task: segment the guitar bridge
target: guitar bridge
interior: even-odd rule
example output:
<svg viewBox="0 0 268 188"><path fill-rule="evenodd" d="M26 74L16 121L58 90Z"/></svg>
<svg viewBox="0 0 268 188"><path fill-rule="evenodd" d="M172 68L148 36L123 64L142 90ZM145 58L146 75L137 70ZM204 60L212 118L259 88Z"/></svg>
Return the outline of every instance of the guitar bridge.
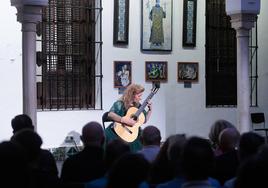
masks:
<svg viewBox="0 0 268 188"><path fill-rule="evenodd" d="M124 129L131 134L134 133L132 131L127 128L127 126L123 125Z"/></svg>

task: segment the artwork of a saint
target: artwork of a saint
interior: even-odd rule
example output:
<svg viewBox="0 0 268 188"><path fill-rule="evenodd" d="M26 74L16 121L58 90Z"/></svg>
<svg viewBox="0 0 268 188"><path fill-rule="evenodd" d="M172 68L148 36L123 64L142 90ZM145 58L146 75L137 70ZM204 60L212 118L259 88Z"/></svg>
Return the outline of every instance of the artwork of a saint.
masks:
<svg viewBox="0 0 268 188"><path fill-rule="evenodd" d="M162 45L164 42L164 34L163 23L163 19L166 18L166 13L163 8L163 7L160 6L160 0L156 0L156 4L152 8L149 15L149 19L150 19L152 23L151 24L151 30L149 42L154 46L162 46Z"/></svg>

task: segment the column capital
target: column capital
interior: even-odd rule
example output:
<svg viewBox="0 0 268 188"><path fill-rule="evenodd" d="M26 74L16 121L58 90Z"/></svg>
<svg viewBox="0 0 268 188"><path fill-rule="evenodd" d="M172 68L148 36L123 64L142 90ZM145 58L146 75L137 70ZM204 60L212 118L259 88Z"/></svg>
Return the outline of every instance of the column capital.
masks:
<svg viewBox="0 0 268 188"><path fill-rule="evenodd" d="M230 15L231 19L231 23L232 27L236 30L249 30L254 27L254 24L256 20L257 15L256 14L240 13L236 13L238 14L234 14Z"/></svg>
<svg viewBox="0 0 268 188"><path fill-rule="evenodd" d="M42 17L42 8L48 4L48 0L11 0L11 6L15 6L17 9L17 21L21 22L22 23L35 23L35 24L41 21Z"/></svg>

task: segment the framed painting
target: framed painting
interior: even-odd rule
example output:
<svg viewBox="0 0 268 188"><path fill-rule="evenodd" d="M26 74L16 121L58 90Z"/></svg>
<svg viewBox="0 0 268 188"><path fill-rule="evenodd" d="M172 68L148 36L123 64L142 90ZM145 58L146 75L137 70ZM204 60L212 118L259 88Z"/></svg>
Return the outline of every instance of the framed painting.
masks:
<svg viewBox="0 0 268 188"><path fill-rule="evenodd" d="M168 70L167 66L167 62L165 61L146 61L145 64L145 77L146 81L157 82L166 82L168 77L168 74L167 70Z"/></svg>
<svg viewBox="0 0 268 188"><path fill-rule="evenodd" d="M142 0L142 17L141 24L142 22L141 31L141 50L155 51L171 51L172 49L172 8L173 0Z"/></svg>
<svg viewBox="0 0 268 188"><path fill-rule="evenodd" d="M183 15L183 47L195 47L196 45L196 23L197 5L197 0L184 0Z"/></svg>
<svg viewBox="0 0 268 188"><path fill-rule="evenodd" d="M197 82L198 80L199 70L198 63L196 62L178 62L177 65L177 81L180 82Z"/></svg>
<svg viewBox="0 0 268 188"><path fill-rule="evenodd" d="M127 45L128 43L128 37L129 29L128 31L129 23L129 0L114 0L114 24L113 43L116 44L123 44Z"/></svg>
<svg viewBox="0 0 268 188"><path fill-rule="evenodd" d="M114 61L114 87L117 88L124 88L131 84L132 78L132 69L131 62L129 61Z"/></svg>

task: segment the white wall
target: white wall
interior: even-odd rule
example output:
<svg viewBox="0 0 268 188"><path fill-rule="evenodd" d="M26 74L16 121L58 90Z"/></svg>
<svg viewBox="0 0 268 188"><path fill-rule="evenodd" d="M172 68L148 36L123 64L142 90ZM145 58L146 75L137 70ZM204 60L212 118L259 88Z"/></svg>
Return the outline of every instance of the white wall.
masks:
<svg viewBox="0 0 268 188"><path fill-rule="evenodd" d="M259 46L258 50L259 56L259 64L258 68L259 76L259 83L258 92L258 96L260 100L260 109L266 113L266 118L268 121L268 83L267 85L268 77L268 37L267 32L268 34L268 29L267 25L268 25L267 21L268 15L267 9L268 5L268 1L262 0L261 3L261 10L260 14L258 18L258 25L259 41L258 39Z"/></svg>
<svg viewBox="0 0 268 188"><path fill-rule="evenodd" d="M118 90L113 88L113 61L118 60L123 60L132 61L133 82L144 85L146 89L144 98L148 95L151 87L151 83L146 83L144 76L145 61L155 60L168 61L168 82L161 84L161 88L152 100L153 104L153 114L151 119L148 123L159 127L164 139L170 134L179 133L186 133L189 135L193 135L207 136L210 127L213 122L220 118L226 119L236 124L236 108L206 108L205 103L205 35L205 5L202 1L198 1L197 24L197 45L195 49L182 49L182 19L183 1L173 0L173 51L169 54L150 54L140 52L141 1L136 0L130 1L129 35L129 46L120 48L113 46L113 0L103 0L103 100L104 110L68 111L38 112L38 132L42 136L44 143L43 147L55 147L61 144L68 132L73 130L80 132L83 125L87 122L93 120L101 121L101 116L103 112L108 110L114 101L119 97ZM10 6L9 1L5 0L0 7L0 23L2 30L0 33L0 61L1 65L0 74L0 107L1 117L0 140L7 139L11 136L10 120L15 114L22 113L21 64L21 41L20 24L16 21L15 8ZM268 119L268 99L267 95L268 87L266 83L268 79L267 49L268 49L267 25L265 20L268 15L264 8L268 7L268 1L262 1L262 9L258 20L259 30L259 87L258 94L260 107L252 109L254 111L264 111ZM192 88L184 88L183 83L177 83L176 77L177 63L182 61L199 62L200 73L198 83L192 84Z"/></svg>
<svg viewBox="0 0 268 188"><path fill-rule="evenodd" d="M1 1L0 12L0 23L1 27L0 36L0 86L1 90L0 95L0 117L1 121L0 126L0 141L4 139L8 139L11 135L12 131L10 127L10 121L16 114L21 113L22 109L22 87L21 56L22 52L21 47L21 31L20 33L21 26L16 20L16 9L10 5L10 1L6 0Z"/></svg>

